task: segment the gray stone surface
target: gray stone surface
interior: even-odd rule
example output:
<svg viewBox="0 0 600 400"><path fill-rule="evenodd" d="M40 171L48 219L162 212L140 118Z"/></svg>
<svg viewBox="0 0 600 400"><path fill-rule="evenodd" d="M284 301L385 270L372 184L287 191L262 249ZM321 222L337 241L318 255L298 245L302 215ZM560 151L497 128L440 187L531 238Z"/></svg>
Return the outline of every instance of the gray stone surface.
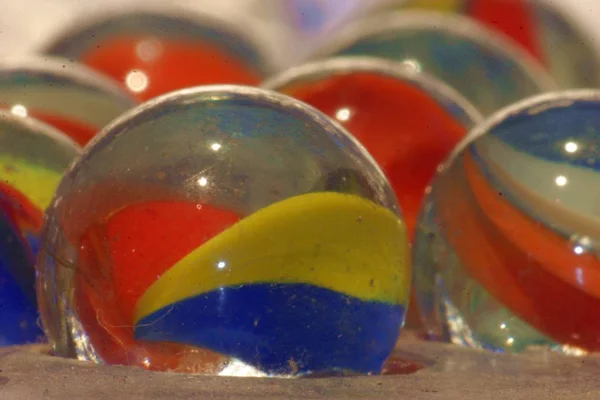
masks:
<svg viewBox="0 0 600 400"><path fill-rule="evenodd" d="M17 347L0 349L0 399L112 399L186 399L190 398L213 399L444 399L520 399L569 400L600 399L600 357L572 358L546 353L540 353L516 356L495 354L441 344L422 342L410 337L402 340L395 354L396 358L413 361L426 366L414 374L362 377L301 379L297 380L281 379L232 378L149 372L137 368L98 365L49 356L44 346Z"/></svg>

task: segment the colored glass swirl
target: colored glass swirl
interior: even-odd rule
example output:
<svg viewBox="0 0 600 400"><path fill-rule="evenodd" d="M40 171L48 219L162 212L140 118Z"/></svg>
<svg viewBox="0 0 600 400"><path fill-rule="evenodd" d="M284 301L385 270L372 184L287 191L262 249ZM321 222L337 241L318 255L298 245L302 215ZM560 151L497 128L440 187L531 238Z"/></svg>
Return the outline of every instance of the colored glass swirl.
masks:
<svg viewBox="0 0 600 400"><path fill-rule="evenodd" d="M79 149L60 133L40 124L23 119L2 111L0 115L0 287L0 346L36 342L44 337L38 322L39 315L36 301L34 263L40 247L39 237L44 209L49 205L62 172L78 153Z"/></svg>
<svg viewBox="0 0 600 400"><path fill-rule="evenodd" d="M352 137L317 111L293 99L269 91L235 86L216 86L176 92L147 107L136 110L115 125L74 165L56 193L62 200L48 212L52 221L45 239L52 250L40 255L41 295L47 301L55 295L67 302L66 309L50 309L43 317L49 336L61 354L76 352L81 359L161 370L172 370L227 375L293 376L317 373L378 373L394 347L403 323L409 295L410 265L407 234L394 195L382 172ZM55 256L71 249L78 249L68 265L55 263ZM56 275L61 275L64 291L47 290ZM76 320L60 319L61 311L75 314ZM65 341L61 331L78 341ZM60 343L72 343L73 348L63 347Z"/></svg>
<svg viewBox="0 0 600 400"><path fill-rule="evenodd" d="M237 28L214 18L189 12L174 13L155 10L139 11L110 15L68 31L46 49L47 53L75 59L122 82L132 94L141 100L146 100L177 89L208 84L257 84L268 67L263 56L252 40L239 33Z"/></svg>
<svg viewBox="0 0 600 400"><path fill-rule="evenodd" d="M417 9L425 9L464 14L508 36L525 49L548 69L561 87L568 88L600 87L600 58L590 36L574 22L566 10L547 1L531 0L402 0L400 8Z"/></svg>
<svg viewBox="0 0 600 400"><path fill-rule="evenodd" d="M77 144L84 146L109 122L135 105L135 101L115 82L83 66L66 59L47 57L29 57L25 59L0 61L0 108L11 111L15 115L23 117L32 117L51 125L70 136Z"/></svg>
<svg viewBox="0 0 600 400"><path fill-rule="evenodd" d="M265 83L267 87L292 96L315 107L341 124L363 144L383 169L395 190L411 238L425 190L440 163L445 159L467 132L481 117L474 107L444 84L421 73L414 73L400 64L364 57L351 57L326 60L312 63L287 71Z"/></svg>
<svg viewBox="0 0 600 400"><path fill-rule="evenodd" d="M416 268L415 287L431 333L465 345L517 352L538 346L552 347L568 353L578 349L597 352L600 348L600 330L594 316L600 300L597 285L599 259L600 216L598 207L600 144L599 94L593 90L541 96L517 105L493 117L476 131L472 140L461 149L436 178L424 209L415 241L414 254Z"/></svg>
<svg viewBox="0 0 600 400"><path fill-rule="evenodd" d="M535 59L501 35L470 19L456 15L421 11L406 11L386 14L377 14L351 25L340 33L336 41L323 53L347 56L368 56L381 57L402 62L416 70L425 72L445 82L459 92L485 115L522 99L554 88L555 84L549 75Z"/></svg>
<svg viewBox="0 0 600 400"><path fill-rule="evenodd" d="M480 115L466 100L442 83L422 73L415 73L397 63L364 57L351 57L319 61L292 69L266 82L264 86L292 96L317 108L347 128L367 149L384 170L398 198L411 241L425 190L440 164L475 123L481 119ZM408 327L419 325L417 307L412 307L407 316Z"/></svg>

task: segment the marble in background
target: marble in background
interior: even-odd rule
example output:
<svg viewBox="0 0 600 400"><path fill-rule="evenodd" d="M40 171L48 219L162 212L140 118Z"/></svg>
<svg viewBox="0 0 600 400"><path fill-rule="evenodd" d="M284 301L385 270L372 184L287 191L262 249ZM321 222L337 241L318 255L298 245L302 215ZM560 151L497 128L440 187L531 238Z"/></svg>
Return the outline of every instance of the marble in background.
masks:
<svg viewBox="0 0 600 400"><path fill-rule="evenodd" d="M44 44L71 23L84 22L87 16L106 11L124 9L140 4L174 5L202 10L208 13L222 14L234 22L244 21L243 25L247 27L265 47L273 64L280 68L296 63L309 56L316 43L331 36L331 30L345 20L361 14L366 9L388 0L172 0L168 1L128 0L2 0L3 4L0 15L0 56L30 53ZM600 16L600 0L541 0L550 1L563 8L581 23L582 27L594 37L596 45L600 52L600 25L596 22ZM320 6L325 11L321 19L308 18L311 9ZM318 31L314 27L323 25L324 30ZM298 32L298 26L303 26L305 30Z"/></svg>

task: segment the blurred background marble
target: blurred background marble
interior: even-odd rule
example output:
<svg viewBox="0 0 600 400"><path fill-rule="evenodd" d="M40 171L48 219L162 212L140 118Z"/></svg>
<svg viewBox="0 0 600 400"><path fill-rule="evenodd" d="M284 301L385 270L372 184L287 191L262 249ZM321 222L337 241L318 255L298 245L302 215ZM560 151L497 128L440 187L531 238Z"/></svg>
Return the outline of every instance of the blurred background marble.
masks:
<svg viewBox="0 0 600 400"><path fill-rule="evenodd" d="M55 35L59 34L64 27L83 19L89 14L124 9L137 5L173 5L195 9L212 14L224 15L234 23L243 21L263 44L274 66L281 68L300 62L309 57L315 49L315 45L330 38L332 30L348 20L365 13L366 9L378 7L391 0L170 0L169 2L153 0L104 0L100 2L85 0L28 0L20 1L2 0L2 13L0 13L0 56L30 53L49 41ZM600 49L600 26L597 22L597 17L600 13L600 2L596 0L544 0L562 8L580 23L582 29L589 32L595 40L594 44Z"/></svg>

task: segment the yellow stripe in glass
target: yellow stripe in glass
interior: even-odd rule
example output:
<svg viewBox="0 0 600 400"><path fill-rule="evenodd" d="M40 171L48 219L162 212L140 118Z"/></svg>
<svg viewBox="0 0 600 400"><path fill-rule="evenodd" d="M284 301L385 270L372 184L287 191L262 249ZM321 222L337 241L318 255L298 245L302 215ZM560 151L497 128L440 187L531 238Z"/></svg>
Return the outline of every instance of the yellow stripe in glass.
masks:
<svg viewBox="0 0 600 400"><path fill-rule="evenodd" d="M213 238L180 260L146 291L136 305L136 322L154 312L184 299L225 287L257 283L306 283L340 292L360 299L407 305L411 272L406 229L401 220L389 210L359 196L328 192L296 196L274 204L254 213Z"/></svg>
<svg viewBox="0 0 600 400"><path fill-rule="evenodd" d="M443 12L457 12L461 10L465 1L466 0L412 0L407 3L403 8L414 9L425 9Z"/></svg>
<svg viewBox="0 0 600 400"><path fill-rule="evenodd" d="M24 195L35 205L40 209L44 210L49 206L53 196L62 176L60 173L30 163L25 160L7 155L0 155L0 180L19 191Z"/></svg>

